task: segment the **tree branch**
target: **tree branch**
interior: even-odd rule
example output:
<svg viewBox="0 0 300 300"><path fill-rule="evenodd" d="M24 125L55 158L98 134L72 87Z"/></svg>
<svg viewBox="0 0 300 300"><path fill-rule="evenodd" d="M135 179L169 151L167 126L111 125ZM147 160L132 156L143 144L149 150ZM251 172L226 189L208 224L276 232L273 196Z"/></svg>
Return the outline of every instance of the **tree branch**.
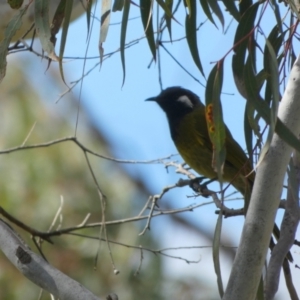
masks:
<svg viewBox="0 0 300 300"><path fill-rule="evenodd" d="M247 213L240 243L223 300L239 299L248 300L255 299L270 240L271 233L273 229L276 212L279 204L286 169L293 149L276 134L274 134L269 150L259 166L255 181L250 203ZM300 104L299 100L300 88L300 58L298 57L293 66L288 83L279 108L278 118L293 132L298 135L300 131Z"/></svg>
<svg viewBox="0 0 300 300"><path fill-rule="evenodd" d="M9 225L0 219L0 245L1 249L6 256L23 275L40 287L61 300L87 299L92 300L97 300L101 299L93 294L79 283L64 274L49 264L42 258L33 252Z"/></svg>

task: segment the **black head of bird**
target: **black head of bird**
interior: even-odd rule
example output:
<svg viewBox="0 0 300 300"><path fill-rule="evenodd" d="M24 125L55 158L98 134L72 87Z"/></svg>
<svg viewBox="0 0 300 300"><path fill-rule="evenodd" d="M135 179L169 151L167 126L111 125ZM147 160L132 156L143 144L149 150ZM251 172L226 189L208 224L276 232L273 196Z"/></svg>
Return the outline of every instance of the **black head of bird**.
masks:
<svg viewBox="0 0 300 300"><path fill-rule="evenodd" d="M162 109L166 113L169 123L174 123L175 121L179 121L182 117L191 112L196 108L200 106L204 108L204 106L201 102L198 96L192 92L186 89L176 86L174 87L170 87L164 90L157 96L146 99L146 101L155 101Z"/></svg>

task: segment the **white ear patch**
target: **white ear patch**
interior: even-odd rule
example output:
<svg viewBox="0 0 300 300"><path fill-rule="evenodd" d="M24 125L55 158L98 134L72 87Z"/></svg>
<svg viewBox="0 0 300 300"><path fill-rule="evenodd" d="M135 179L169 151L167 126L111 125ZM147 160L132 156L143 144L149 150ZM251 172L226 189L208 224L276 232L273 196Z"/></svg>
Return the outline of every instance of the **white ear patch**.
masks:
<svg viewBox="0 0 300 300"><path fill-rule="evenodd" d="M193 108L194 106L190 99L189 100L188 96L184 95L182 96L181 96L176 100L182 103L183 104L188 107Z"/></svg>

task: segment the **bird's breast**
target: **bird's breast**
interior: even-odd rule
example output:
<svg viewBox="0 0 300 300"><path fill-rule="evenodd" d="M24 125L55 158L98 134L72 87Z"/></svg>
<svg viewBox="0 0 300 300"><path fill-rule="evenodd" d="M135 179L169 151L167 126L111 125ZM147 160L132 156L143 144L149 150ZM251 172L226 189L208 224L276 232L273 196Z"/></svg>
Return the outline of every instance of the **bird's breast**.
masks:
<svg viewBox="0 0 300 300"><path fill-rule="evenodd" d="M186 163L193 169L198 173L203 175L209 178L215 178L216 174L212 167L212 145L208 135L206 121L201 116L198 118L194 116L190 115L185 115L171 131L172 138L180 154Z"/></svg>

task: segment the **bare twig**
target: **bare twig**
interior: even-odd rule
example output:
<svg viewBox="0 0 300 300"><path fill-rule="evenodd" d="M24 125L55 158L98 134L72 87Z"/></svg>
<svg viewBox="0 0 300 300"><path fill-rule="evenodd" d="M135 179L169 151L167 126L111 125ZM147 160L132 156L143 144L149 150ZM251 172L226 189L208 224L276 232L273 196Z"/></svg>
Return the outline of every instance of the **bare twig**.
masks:
<svg viewBox="0 0 300 300"><path fill-rule="evenodd" d="M29 138L31 134L35 127L36 123L35 121L32 127L26 137L24 141L21 146L24 146L27 141Z"/></svg>
<svg viewBox="0 0 300 300"><path fill-rule="evenodd" d="M198 260L190 260L186 258L166 253L166 252L170 251L185 250L204 249L213 247L211 245L203 246L187 246L171 247L159 249L154 249L142 246L142 245L137 246L135 245L131 245L115 241L109 240L109 243L136 250L141 251L150 252L156 255L159 255L170 258L184 261L189 264L194 263L199 263L200 259ZM95 240L98 240L99 238L95 236L92 236L75 233L68 233L71 235L87 238ZM140 260L140 267L142 262ZM103 242L104 241L106 240L102 238Z"/></svg>
<svg viewBox="0 0 300 300"><path fill-rule="evenodd" d="M49 228L48 231L49 232L51 231L55 224L57 220L61 215L62 210L64 202L64 198L61 196L60 206L59 207ZM60 222L57 228L57 229L61 228L62 224L62 219L61 217Z"/></svg>
<svg viewBox="0 0 300 300"><path fill-rule="evenodd" d="M53 243L50 238L49 235L46 234L37 230L26 225L22 222L15 218L3 209L4 208L0 206L0 214L2 215L11 222L21 228L30 233L34 236L38 236L42 238L52 244Z"/></svg>
<svg viewBox="0 0 300 300"><path fill-rule="evenodd" d="M105 224L102 222L83 224L52 231L53 232L42 232L32 229L28 226L17 220L14 223L14 218L10 216L8 220L35 236L38 236L44 239L49 238L53 236L58 236L80 230L90 228L95 228L100 227L104 225L109 226L116 225L120 225L126 223L135 222L147 219L150 217L147 215L145 216L137 216L121 219L120 220L106 221ZM164 215L168 215L191 211L191 212L202 206L213 204L210 200L209 202L206 202L185 207L181 208L162 211L160 211L153 213L152 217L156 217ZM0 207L0 213L2 212L3 208ZM21 225L18 224L21 223Z"/></svg>
<svg viewBox="0 0 300 300"><path fill-rule="evenodd" d="M79 146L82 150L95 156L101 158L115 162L119 163L140 164L165 164L165 160L172 158L172 157L176 155L173 154L169 156L162 158L151 160L124 160L111 157L100 154L91 150L82 144L76 137L70 136L71 137L66 137L59 139L54 140L47 142L38 144L26 145L28 146L23 145L6 149L4 150L0 150L0 155L3 154L7 154L12 153L17 151L33 149L50 147L56 144L63 143L63 142L72 141Z"/></svg>
<svg viewBox="0 0 300 300"><path fill-rule="evenodd" d="M140 262L138 267L134 275L136 275L134 276L138 275L142 266L143 258L144 260L143 252L143 248L140 244Z"/></svg>

